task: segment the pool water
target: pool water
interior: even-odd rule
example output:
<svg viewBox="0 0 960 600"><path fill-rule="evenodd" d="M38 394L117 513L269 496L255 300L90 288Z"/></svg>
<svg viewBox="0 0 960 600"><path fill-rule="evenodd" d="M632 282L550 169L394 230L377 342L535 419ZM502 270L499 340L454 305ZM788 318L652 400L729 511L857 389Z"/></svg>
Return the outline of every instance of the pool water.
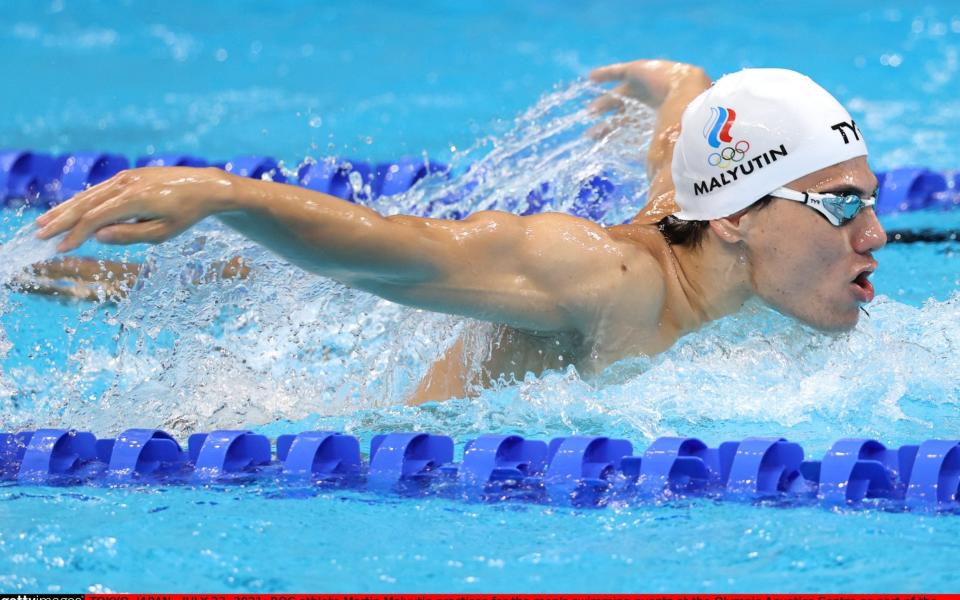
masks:
<svg viewBox="0 0 960 600"><path fill-rule="evenodd" d="M0 26L0 66L13 92L0 97L0 146L59 152L91 148L137 155L178 150L218 160L241 152L271 155L294 167L307 157L344 156L369 161L422 154L454 165L450 176L429 179L404 196L377 201L379 211L449 216L483 208L522 210L527 191L549 181L559 209L577 212L577 182L598 173L612 173L624 190L597 215L605 223L620 222L643 203L642 156L651 116L637 107L638 127L597 146L581 135L591 122L579 109L600 91L579 80L593 65L658 55L703 64L714 77L744 66L784 66L807 72L847 104L867 138L875 168L920 164L941 170L958 168L960 11L950 3L813 3L732 9L711 4L482 2L310 6L304 3L105 3L101 2L8 2ZM245 426L268 435L329 428L349 432L367 444L376 432L411 430L447 433L460 444L482 432L516 433L542 439L574 433L629 438L640 451L656 436L696 435L711 445L752 435L784 435L816 457L843 436L875 437L890 446L960 435L959 244L891 245L878 253L877 298L854 333L823 336L757 305L688 337L662 356L622 361L593 379L567 369L503 384L472 398L407 408L402 401L432 359L463 332L482 342L492 336L491 326L406 309L317 278L307 277L211 221L161 247L106 248L90 242L75 254L155 262L156 272L120 304L73 304L0 291L0 431L64 425L110 435L128 427L161 427L177 434ZM382 591L806 592L949 591L958 585L951 556L960 528L956 515L913 514L868 507L838 510L683 499L660 503L628 503L597 510L519 503L491 505L323 488L292 490L262 482L243 485L113 488L0 486L0 591ZM52 251L29 238L32 211L0 211L0 277ZM184 275L191 267L238 255L250 258L254 277L195 286ZM960 229L960 212L886 216L887 228ZM472 190L455 202L434 202L464 188Z"/></svg>

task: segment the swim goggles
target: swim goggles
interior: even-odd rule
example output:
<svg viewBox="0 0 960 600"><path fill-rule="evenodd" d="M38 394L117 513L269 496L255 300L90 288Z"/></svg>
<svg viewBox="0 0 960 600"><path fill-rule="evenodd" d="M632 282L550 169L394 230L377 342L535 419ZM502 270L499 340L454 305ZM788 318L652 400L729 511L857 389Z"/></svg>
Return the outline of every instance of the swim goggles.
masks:
<svg viewBox="0 0 960 600"><path fill-rule="evenodd" d="M856 194L850 194L840 195L825 193L801 192L787 188L781 187L768 194L775 197L804 203L820 213L834 226L839 227L851 221L865 208L874 206L876 202L876 196L863 198Z"/></svg>

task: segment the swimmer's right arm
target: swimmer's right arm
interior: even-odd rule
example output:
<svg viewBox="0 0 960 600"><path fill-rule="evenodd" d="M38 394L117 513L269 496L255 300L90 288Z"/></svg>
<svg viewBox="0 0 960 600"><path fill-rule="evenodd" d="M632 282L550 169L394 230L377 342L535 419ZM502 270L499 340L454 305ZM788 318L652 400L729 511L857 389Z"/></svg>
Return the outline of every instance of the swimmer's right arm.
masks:
<svg viewBox="0 0 960 600"><path fill-rule="evenodd" d="M632 281L654 281L658 276L654 262L624 255L624 247L612 240L603 228L586 220L559 214L524 216L484 211L460 222L404 216L385 217L365 207L299 187L238 177L214 169L152 168L129 171L84 192L38 218L39 237L48 238L67 232L57 250L68 251L94 234L101 242L119 244L165 241L202 219L214 215L230 226L305 269L410 306L498 322L533 331L580 331L586 329L609 293L622 283L629 267Z"/></svg>

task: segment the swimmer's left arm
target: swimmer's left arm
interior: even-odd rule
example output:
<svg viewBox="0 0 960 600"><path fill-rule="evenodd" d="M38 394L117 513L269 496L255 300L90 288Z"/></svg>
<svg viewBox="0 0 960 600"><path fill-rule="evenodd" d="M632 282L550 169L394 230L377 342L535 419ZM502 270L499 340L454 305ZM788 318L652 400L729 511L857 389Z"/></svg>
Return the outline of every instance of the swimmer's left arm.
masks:
<svg viewBox="0 0 960 600"><path fill-rule="evenodd" d="M657 116L647 155L647 170L650 187L648 193L649 201L642 214L651 216L643 220L655 221L666 215L658 213L658 207L671 207L673 203L674 185L671 173L671 164L675 142L679 134L681 117L688 104L711 85L711 79L703 69L694 65L663 60L638 60L597 68L590 75L592 80L600 83L615 82L619 83L612 93L602 96L589 107L594 114L623 109L621 97L632 97L656 110Z"/></svg>

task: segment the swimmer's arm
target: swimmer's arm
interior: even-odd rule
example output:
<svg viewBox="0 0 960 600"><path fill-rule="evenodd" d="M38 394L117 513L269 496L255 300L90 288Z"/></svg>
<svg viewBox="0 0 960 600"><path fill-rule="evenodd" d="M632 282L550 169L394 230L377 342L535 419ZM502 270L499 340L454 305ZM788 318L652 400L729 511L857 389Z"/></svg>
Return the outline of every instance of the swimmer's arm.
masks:
<svg viewBox="0 0 960 600"><path fill-rule="evenodd" d="M91 301L124 298L133 287L140 275L143 265L139 263L78 257L62 257L34 264L22 274L13 278L6 286L19 292L44 296L65 297ZM203 272L195 275L192 280L194 286L223 279L246 279L250 273L250 268L242 257L233 257L226 261L214 261Z"/></svg>
<svg viewBox="0 0 960 600"><path fill-rule="evenodd" d="M620 95L634 97L657 110L655 129L649 146L647 158L647 169L650 186L648 194L650 201L642 214L664 202L671 206L675 187L671 175L671 165L674 146L680 130L680 123L683 112L689 103L712 84L704 69L693 65L660 60L640 60L598 68L591 73L591 79L598 82L621 82L613 91ZM597 113L619 108L619 104L614 96L603 96L591 108Z"/></svg>
<svg viewBox="0 0 960 600"><path fill-rule="evenodd" d="M93 301L123 297L137 279L141 264L79 257L64 257L38 263L31 266L29 270L11 280L6 286L20 292L38 295L80 299Z"/></svg>
<svg viewBox="0 0 960 600"><path fill-rule="evenodd" d="M130 285L134 283L143 265L137 263L79 257L62 257L38 263L31 266L32 274L38 277L55 280L62 279L69 279L90 282L118 281Z"/></svg>
<svg viewBox="0 0 960 600"><path fill-rule="evenodd" d="M94 233L99 241L112 244L155 243L172 238L207 216L216 216L230 226L301 267L407 305L494 321L533 331L585 331L625 278L622 274L632 267L631 280L647 281L645 273L622 261L623 244L613 241L604 229L589 221L561 214L546 214L521 217L505 213L485 212L459 222L403 216L385 217L368 208L304 188L234 176L219 170L166 167L138 169L122 173L58 206L36 220L42 240L66 233L57 250L73 250Z"/></svg>
<svg viewBox="0 0 960 600"><path fill-rule="evenodd" d="M412 306L500 323L531 332L569 332L589 334L595 330L598 322L606 319L608 309L623 297L624 284L647 279L650 299L655 295L657 276L649 267L654 260L641 261L626 256L622 245L614 241L603 228L590 221L558 213L546 213L522 217L504 212L487 211L477 213L462 221L437 220L403 216L389 218L401 236L409 240L418 254L426 250L426 277L401 282L390 278L354 278L353 284L388 299ZM638 304L650 304L646 299L635 296L630 299ZM627 275L627 263L632 271Z"/></svg>
<svg viewBox="0 0 960 600"><path fill-rule="evenodd" d="M235 201L234 210L217 214L222 221L303 268L408 306L499 322L532 331L577 331L587 328L595 304L603 302L604 290L611 286L602 279L613 273L618 281L622 273L619 247L598 224L566 215L546 214L523 217L501 212L481 212L461 221L402 216L384 217L370 209L301 188L248 180L243 183L244 191Z"/></svg>

